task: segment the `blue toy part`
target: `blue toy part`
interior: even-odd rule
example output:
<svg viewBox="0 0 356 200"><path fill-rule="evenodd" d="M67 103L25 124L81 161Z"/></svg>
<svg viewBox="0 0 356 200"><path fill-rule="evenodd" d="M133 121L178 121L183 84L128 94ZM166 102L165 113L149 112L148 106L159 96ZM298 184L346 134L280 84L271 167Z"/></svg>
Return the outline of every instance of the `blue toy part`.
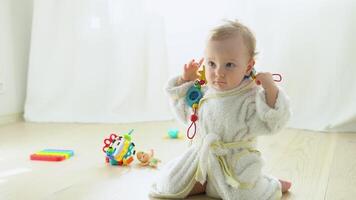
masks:
<svg viewBox="0 0 356 200"><path fill-rule="evenodd" d="M118 165L118 162L114 159L110 159L110 164L113 165Z"/></svg>
<svg viewBox="0 0 356 200"><path fill-rule="evenodd" d="M107 158L109 158L109 160L116 160L114 159L116 158L111 155L107 155Z"/></svg>
<svg viewBox="0 0 356 200"><path fill-rule="evenodd" d="M170 129L168 132L168 136L173 139L178 138L178 136L179 130L177 129Z"/></svg>
<svg viewBox="0 0 356 200"><path fill-rule="evenodd" d="M186 101L189 106L191 106L195 103L199 103L199 101L202 97L203 96L201 90L194 86L193 86L187 91L186 100Z"/></svg>
<svg viewBox="0 0 356 200"><path fill-rule="evenodd" d="M131 143L129 147L128 146L128 150L124 157L125 159L129 157L133 154L133 148L135 147L134 143Z"/></svg>

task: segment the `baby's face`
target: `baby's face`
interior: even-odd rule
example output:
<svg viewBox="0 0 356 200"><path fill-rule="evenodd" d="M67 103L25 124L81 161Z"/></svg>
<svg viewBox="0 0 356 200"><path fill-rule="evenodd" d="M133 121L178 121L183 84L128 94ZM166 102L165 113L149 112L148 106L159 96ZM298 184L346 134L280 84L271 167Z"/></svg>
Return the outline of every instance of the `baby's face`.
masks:
<svg viewBox="0 0 356 200"><path fill-rule="evenodd" d="M220 91L229 90L239 86L244 77L244 75L249 73L254 64L254 60L250 58L246 47L243 42L242 38L238 36L234 36L223 40L213 41L208 42L205 54L206 72L206 78L209 85L210 86Z"/></svg>

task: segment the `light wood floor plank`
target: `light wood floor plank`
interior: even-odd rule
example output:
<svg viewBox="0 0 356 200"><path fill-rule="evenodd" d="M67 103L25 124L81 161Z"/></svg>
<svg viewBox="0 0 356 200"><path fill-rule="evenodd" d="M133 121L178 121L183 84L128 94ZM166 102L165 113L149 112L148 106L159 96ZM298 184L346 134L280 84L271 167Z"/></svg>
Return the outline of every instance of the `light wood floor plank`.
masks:
<svg viewBox="0 0 356 200"><path fill-rule="evenodd" d="M337 141L335 146L335 150L334 159L331 168L332 170L330 174L327 190L326 197L325 199L330 200L338 199L339 200L347 200L356 199L356 139L355 134L341 134L337 136Z"/></svg>

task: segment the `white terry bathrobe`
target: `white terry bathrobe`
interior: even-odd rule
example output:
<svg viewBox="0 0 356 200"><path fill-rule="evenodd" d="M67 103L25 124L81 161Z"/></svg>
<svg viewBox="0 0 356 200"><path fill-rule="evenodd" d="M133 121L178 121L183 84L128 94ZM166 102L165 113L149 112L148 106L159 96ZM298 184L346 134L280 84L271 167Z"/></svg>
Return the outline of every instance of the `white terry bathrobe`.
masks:
<svg viewBox="0 0 356 200"><path fill-rule="evenodd" d="M274 108L270 108L266 103L265 92L251 80L244 80L238 87L228 91L218 91L209 87L201 88L205 96L201 99L198 111L197 132L193 143L185 153L163 166L157 179L152 186L150 196L158 198L174 198L181 199L187 197L196 182L207 183L206 194L211 197L229 200L268 200L281 198L281 187L278 179L262 174L262 160L259 152L256 148L256 136L267 134L272 134L282 129L290 117L290 111L288 98L280 88ZM170 80L166 89L177 117L188 126L190 122L190 116L193 110L186 103L185 98L187 90L192 86L194 82L189 82L177 85L178 76Z"/></svg>

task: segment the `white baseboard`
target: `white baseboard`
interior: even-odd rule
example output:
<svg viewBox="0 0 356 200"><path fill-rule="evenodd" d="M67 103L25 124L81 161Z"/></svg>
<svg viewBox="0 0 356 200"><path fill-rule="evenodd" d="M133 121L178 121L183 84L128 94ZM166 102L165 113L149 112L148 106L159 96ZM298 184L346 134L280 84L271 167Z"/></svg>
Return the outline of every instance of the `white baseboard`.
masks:
<svg viewBox="0 0 356 200"><path fill-rule="evenodd" d="M23 121L23 113L16 113L12 114L0 116L0 125L16 122L21 121Z"/></svg>

